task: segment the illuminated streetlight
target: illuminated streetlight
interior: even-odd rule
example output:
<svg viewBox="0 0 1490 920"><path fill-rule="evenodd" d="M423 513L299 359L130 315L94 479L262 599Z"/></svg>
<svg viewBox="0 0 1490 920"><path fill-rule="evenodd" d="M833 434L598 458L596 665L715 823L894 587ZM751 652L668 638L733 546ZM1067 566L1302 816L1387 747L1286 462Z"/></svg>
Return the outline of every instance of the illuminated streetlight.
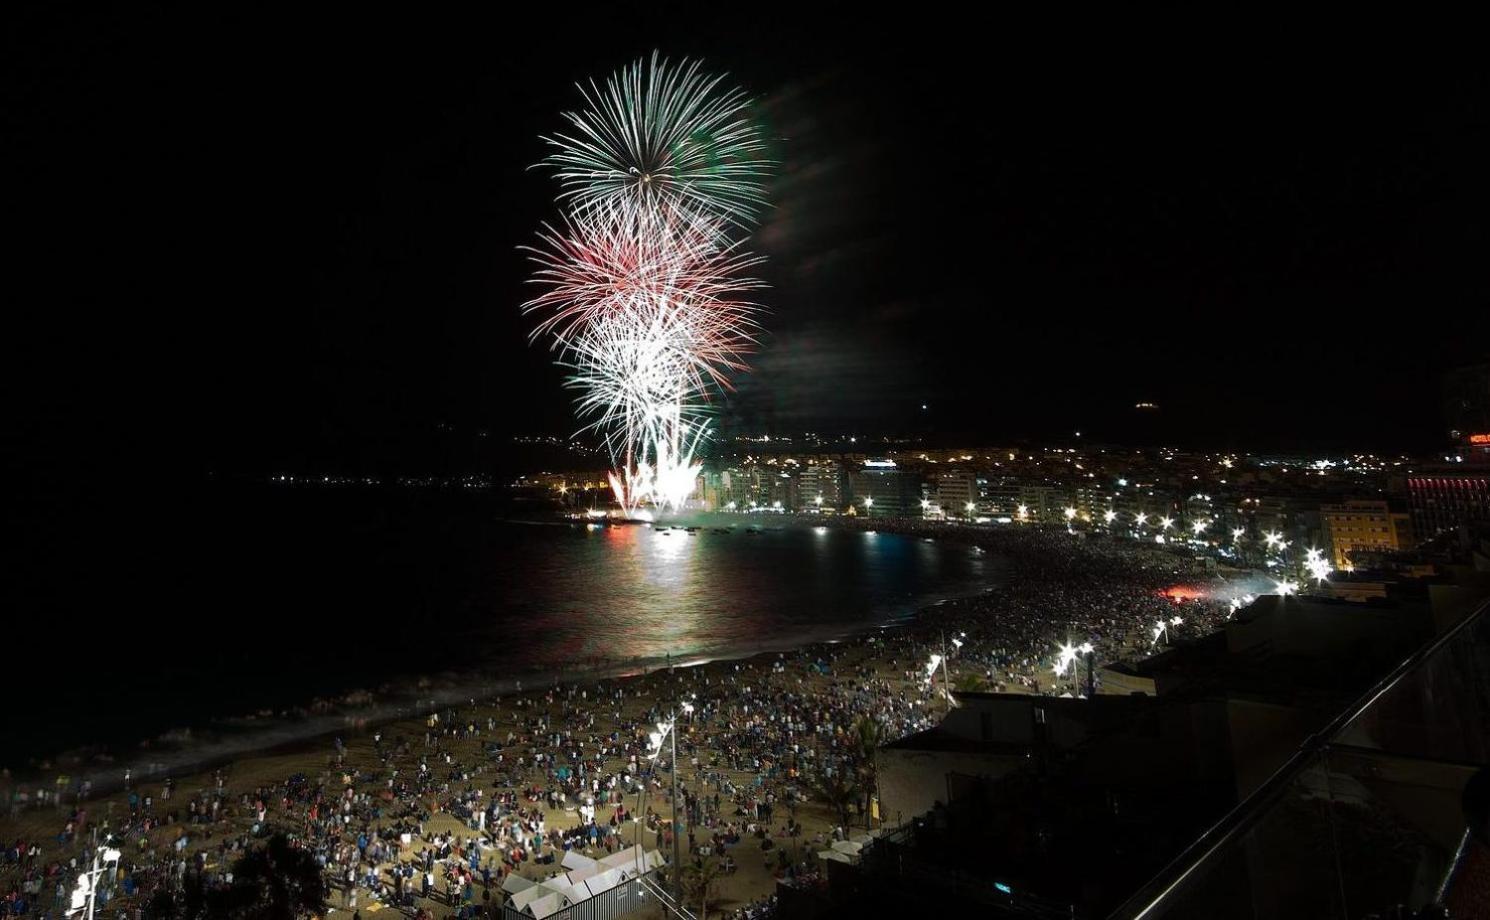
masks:
<svg viewBox="0 0 1490 920"><path fill-rule="evenodd" d="M1161 526L1166 531L1172 528L1174 521L1171 517L1166 516L1161 519Z"/></svg>
<svg viewBox="0 0 1490 920"><path fill-rule="evenodd" d="M1064 515L1068 522L1074 520L1078 511L1073 507L1068 507L1064 509Z"/></svg>
<svg viewBox="0 0 1490 920"><path fill-rule="evenodd" d="M1113 523L1117 516L1116 510L1110 510L1105 511L1103 516L1104 522L1109 524Z"/></svg>
<svg viewBox="0 0 1490 920"><path fill-rule="evenodd" d="M1204 520L1197 520L1192 523L1192 528L1193 534L1197 537L1205 531L1208 525L1208 522Z"/></svg>

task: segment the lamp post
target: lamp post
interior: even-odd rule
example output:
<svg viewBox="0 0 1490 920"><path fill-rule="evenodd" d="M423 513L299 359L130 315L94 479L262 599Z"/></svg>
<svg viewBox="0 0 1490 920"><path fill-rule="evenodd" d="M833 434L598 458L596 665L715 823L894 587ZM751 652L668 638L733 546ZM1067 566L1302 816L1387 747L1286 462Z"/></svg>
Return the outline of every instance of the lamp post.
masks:
<svg viewBox="0 0 1490 920"><path fill-rule="evenodd" d="M95 847L92 868L81 873L71 896L70 908L67 912L67 916L89 920L93 920L99 876L105 871L105 866L118 864L121 854L119 850L108 846L106 837L105 844Z"/></svg>
<svg viewBox="0 0 1490 920"><path fill-rule="evenodd" d="M649 733L650 760L655 764L663 749L663 745L670 742L672 765L671 790L672 805L673 869L673 897L680 902L682 897L681 873L678 783L679 764L677 756L676 733L677 722L680 709L683 714L691 714L694 708L692 703L686 701L676 708L668 721L656 723L658 731Z"/></svg>

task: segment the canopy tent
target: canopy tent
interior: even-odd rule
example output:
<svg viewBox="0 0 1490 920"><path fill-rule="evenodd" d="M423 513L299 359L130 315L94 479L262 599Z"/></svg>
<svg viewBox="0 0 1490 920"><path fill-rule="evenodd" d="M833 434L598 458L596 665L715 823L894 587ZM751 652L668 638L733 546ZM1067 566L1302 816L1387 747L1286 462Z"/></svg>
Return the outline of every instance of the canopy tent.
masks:
<svg viewBox="0 0 1490 920"><path fill-rule="evenodd" d="M531 902L524 908L525 912L529 913L537 920L542 920L555 914L567 907L571 906L570 900L563 895L556 892Z"/></svg>
<svg viewBox="0 0 1490 920"><path fill-rule="evenodd" d="M571 887L576 886L593 876L598 874L602 871L598 865L593 865L589 867L574 869L565 873L564 877Z"/></svg>
<svg viewBox="0 0 1490 920"><path fill-rule="evenodd" d="M823 861L835 861L852 864L853 860L847 855L838 851L829 849L831 850L817 851L817 857Z"/></svg>
<svg viewBox="0 0 1490 920"><path fill-rule="evenodd" d="M854 842L845 840L846 841L837 841L832 844L832 849L850 856L857 856L862 849L862 845Z"/></svg>
<svg viewBox="0 0 1490 920"><path fill-rule="evenodd" d="M534 887L535 883L515 873L512 873L507 875L502 884L502 889L511 895Z"/></svg>
<svg viewBox="0 0 1490 920"><path fill-rule="evenodd" d="M562 862L566 869L536 883L510 874L502 885L509 893L508 916L513 916L514 911L537 920L543 920L570 909L579 909L584 902L610 892L604 900L595 902L595 918L613 917L638 907L633 895L641 894L621 887L639 874L645 874L665 864L662 854L657 849L647 850L635 846L596 860L572 851L563 855Z"/></svg>
<svg viewBox="0 0 1490 920"><path fill-rule="evenodd" d="M561 864L566 870L587 869L593 869L598 865L597 861L575 850L569 850L564 855Z"/></svg>
<svg viewBox="0 0 1490 920"><path fill-rule="evenodd" d="M520 910L525 909L530 903L541 898L556 894L541 887L534 885L512 895L510 899L512 906Z"/></svg>
<svg viewBox="0 0 1490 920"><path fill-rule="evenodd" d="M622 873L616 869L610 869L585 880L584 885L592 897L614 888L623 881Z"/></svg>

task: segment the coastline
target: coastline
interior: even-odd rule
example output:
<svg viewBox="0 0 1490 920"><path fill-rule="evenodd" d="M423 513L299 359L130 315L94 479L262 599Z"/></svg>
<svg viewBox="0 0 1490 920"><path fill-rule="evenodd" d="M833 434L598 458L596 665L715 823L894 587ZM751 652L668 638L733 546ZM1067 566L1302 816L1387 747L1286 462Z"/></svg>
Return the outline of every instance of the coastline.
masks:
<svg viewBox="0 0 1490 920"><path fill-rule="evenodd" d="M1101 633L1104 660L1145 646L1150 615L1173 608L1163 590L1193 566L1144 545L1085 541L1062 531L1025 528L1007 531L939 531L937 535L1009 553L998 589L920 605L912 619L854 629L848 638L786 643L792 651L759 651L744 657L681 657L668 667L573 671L535 682L532 671L499 685L512 690L479 700L466 688L422 689L410 708L326 714L316 733L240 753L219 750L221 767L181 764L168 784L163 773L135 776L129 791L96 785L86 800L52 801L0 816L0 837L52 841L58 852L84 845L90 827L122 835L132 855L130 873L148 892L171 879L171 848L205 858L230 844L240 850L271 829L321 840L321 852L341 866L347 852L341 826L328 827L300 794L362 789L360 817L367 833L394 834L389 818L406 833L405 848L375 859L373 876L332 894L331 908L352 916L356 888L388 900L393 868L423 861L482 828L472 808L486 808L503 829L476 849L486 869L537 880L551 874L555 858L572 847L602 857L616 836L585 839L587 779L558 768L586 749L598 786L597 800L618 811L646 788L645 844L667 850L668 814L682 823L662 779L676 767L688 807L688 853L695 855L695 837L740 861L721 883L717 906L733 910L769 896L780 879L812 885L822 869L813 853L864 816L862 800L848 817L829 806L807 774L844 756L838 740L865 718L881 725L886 742L932 727L947 709L950 689L972 681L997 692L1064 694L1047 672L1054 641L1074 627ZM700 709L679 727L677 765L637 763L647 729L682 698ZM1207 602L1187 606L1196 635L1210 631L1223 604ZM927 679L927 655L948 650L947 635L966 639L937 675ZM434 892L407 903L444 912L459 898ZM760 840L764 862L739 843L746 830ZM923 536L925 529L876 522L874 529ZM443 864L446 879L460 879L465 858ZM198 829L207 802L215 802L208 828ZM792 803L787 815L769 811L773 801Z"/></svg>
<svg viewBox="0 0 1490 920"><path fill-rule="evenodd" d="M1007 568L996 557L994 577L944 590L924 593L906 602L909 609L876 622L861 622L843 627L819 627L748 645L685 650L676 658L654 656L624 660L592 658L573 668L535 662L524 669L504 664L505 677L496 678L469 671L413 675L372 690L359 687L278 710L227 716L193 726L177 726L137 741L129 749L107 754L84 742L36 760L35 766L9 767L0 779L1 803L17 788L56 792L55 776L68 778L64 801L74 801L86 785L92 797L121 791L126 769L140 782L189 776L246 758L293 754L337 734L365 733L379 727L429 714L445 706L482 703L507 695L605 681L645 677L667 667L684 668L752 662L756 659L855 642L886 630L910 628L936 608L996 591ZM825 527L851 532L880 531L910 539L928 536L912 528L899 529L895 521L858 522L847 519L785 516L769 525L731 520L731 528L773 530ZM963 527L941 525L935 537L977 546L976 533L958 533ZM584 528L584 523L502 518L501 523ZM656 522L662 528L730 515L696 515Z"/></svg>

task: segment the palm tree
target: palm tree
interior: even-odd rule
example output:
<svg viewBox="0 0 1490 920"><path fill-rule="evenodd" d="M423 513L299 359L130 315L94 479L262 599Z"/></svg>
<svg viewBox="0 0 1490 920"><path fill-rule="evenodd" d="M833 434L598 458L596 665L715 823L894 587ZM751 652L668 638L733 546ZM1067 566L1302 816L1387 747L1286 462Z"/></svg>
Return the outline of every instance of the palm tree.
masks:
<svg viewBox="0 0 1490 920"><path fill-rule="evenodd" d="M312 854L306 849L294 846L283 834L276 834L265 846L249 852L235 864L232 891L233 909L232 916L255 920L298 920L305 917L325 916L328 889L323 875Z"/></svg>
<svg viewBox="0 0 1490 920"><path fill-rule="evenodd" d="M843 768L834 770L820 762L816 771L808 776L808 785L835 811L842 825L849 825L848 807L857 800L859 789L854 772Z"/></svg>
<svg viewBox="0 0 1490 920"><path fill-rule="evenodd" d="M722 873L722 866L717 858L711 857L684 868L681 875L685 890L690 896L698 899L700 906L700 920L706 920L713 886Z"/></svg>
<svg viewBox="0 0 1490 920"><path fill-rule="evenodd" d="M986 684L985 678L980 675L972 673L968 673L959 678L955 689L960 692L968 692L973 693L982 691Z"/></svg>
<svg viewBox="0 0 1490 920"><path fill-rule="evenodd" d="M863 781L862 813L866 821L866 830L870 825L870 797L878 794L876 753L878 748L885 743L886 737L883 725L877 720L868 716L861 716L855 721L853 733L853 742L860 775Z"/></svg>

